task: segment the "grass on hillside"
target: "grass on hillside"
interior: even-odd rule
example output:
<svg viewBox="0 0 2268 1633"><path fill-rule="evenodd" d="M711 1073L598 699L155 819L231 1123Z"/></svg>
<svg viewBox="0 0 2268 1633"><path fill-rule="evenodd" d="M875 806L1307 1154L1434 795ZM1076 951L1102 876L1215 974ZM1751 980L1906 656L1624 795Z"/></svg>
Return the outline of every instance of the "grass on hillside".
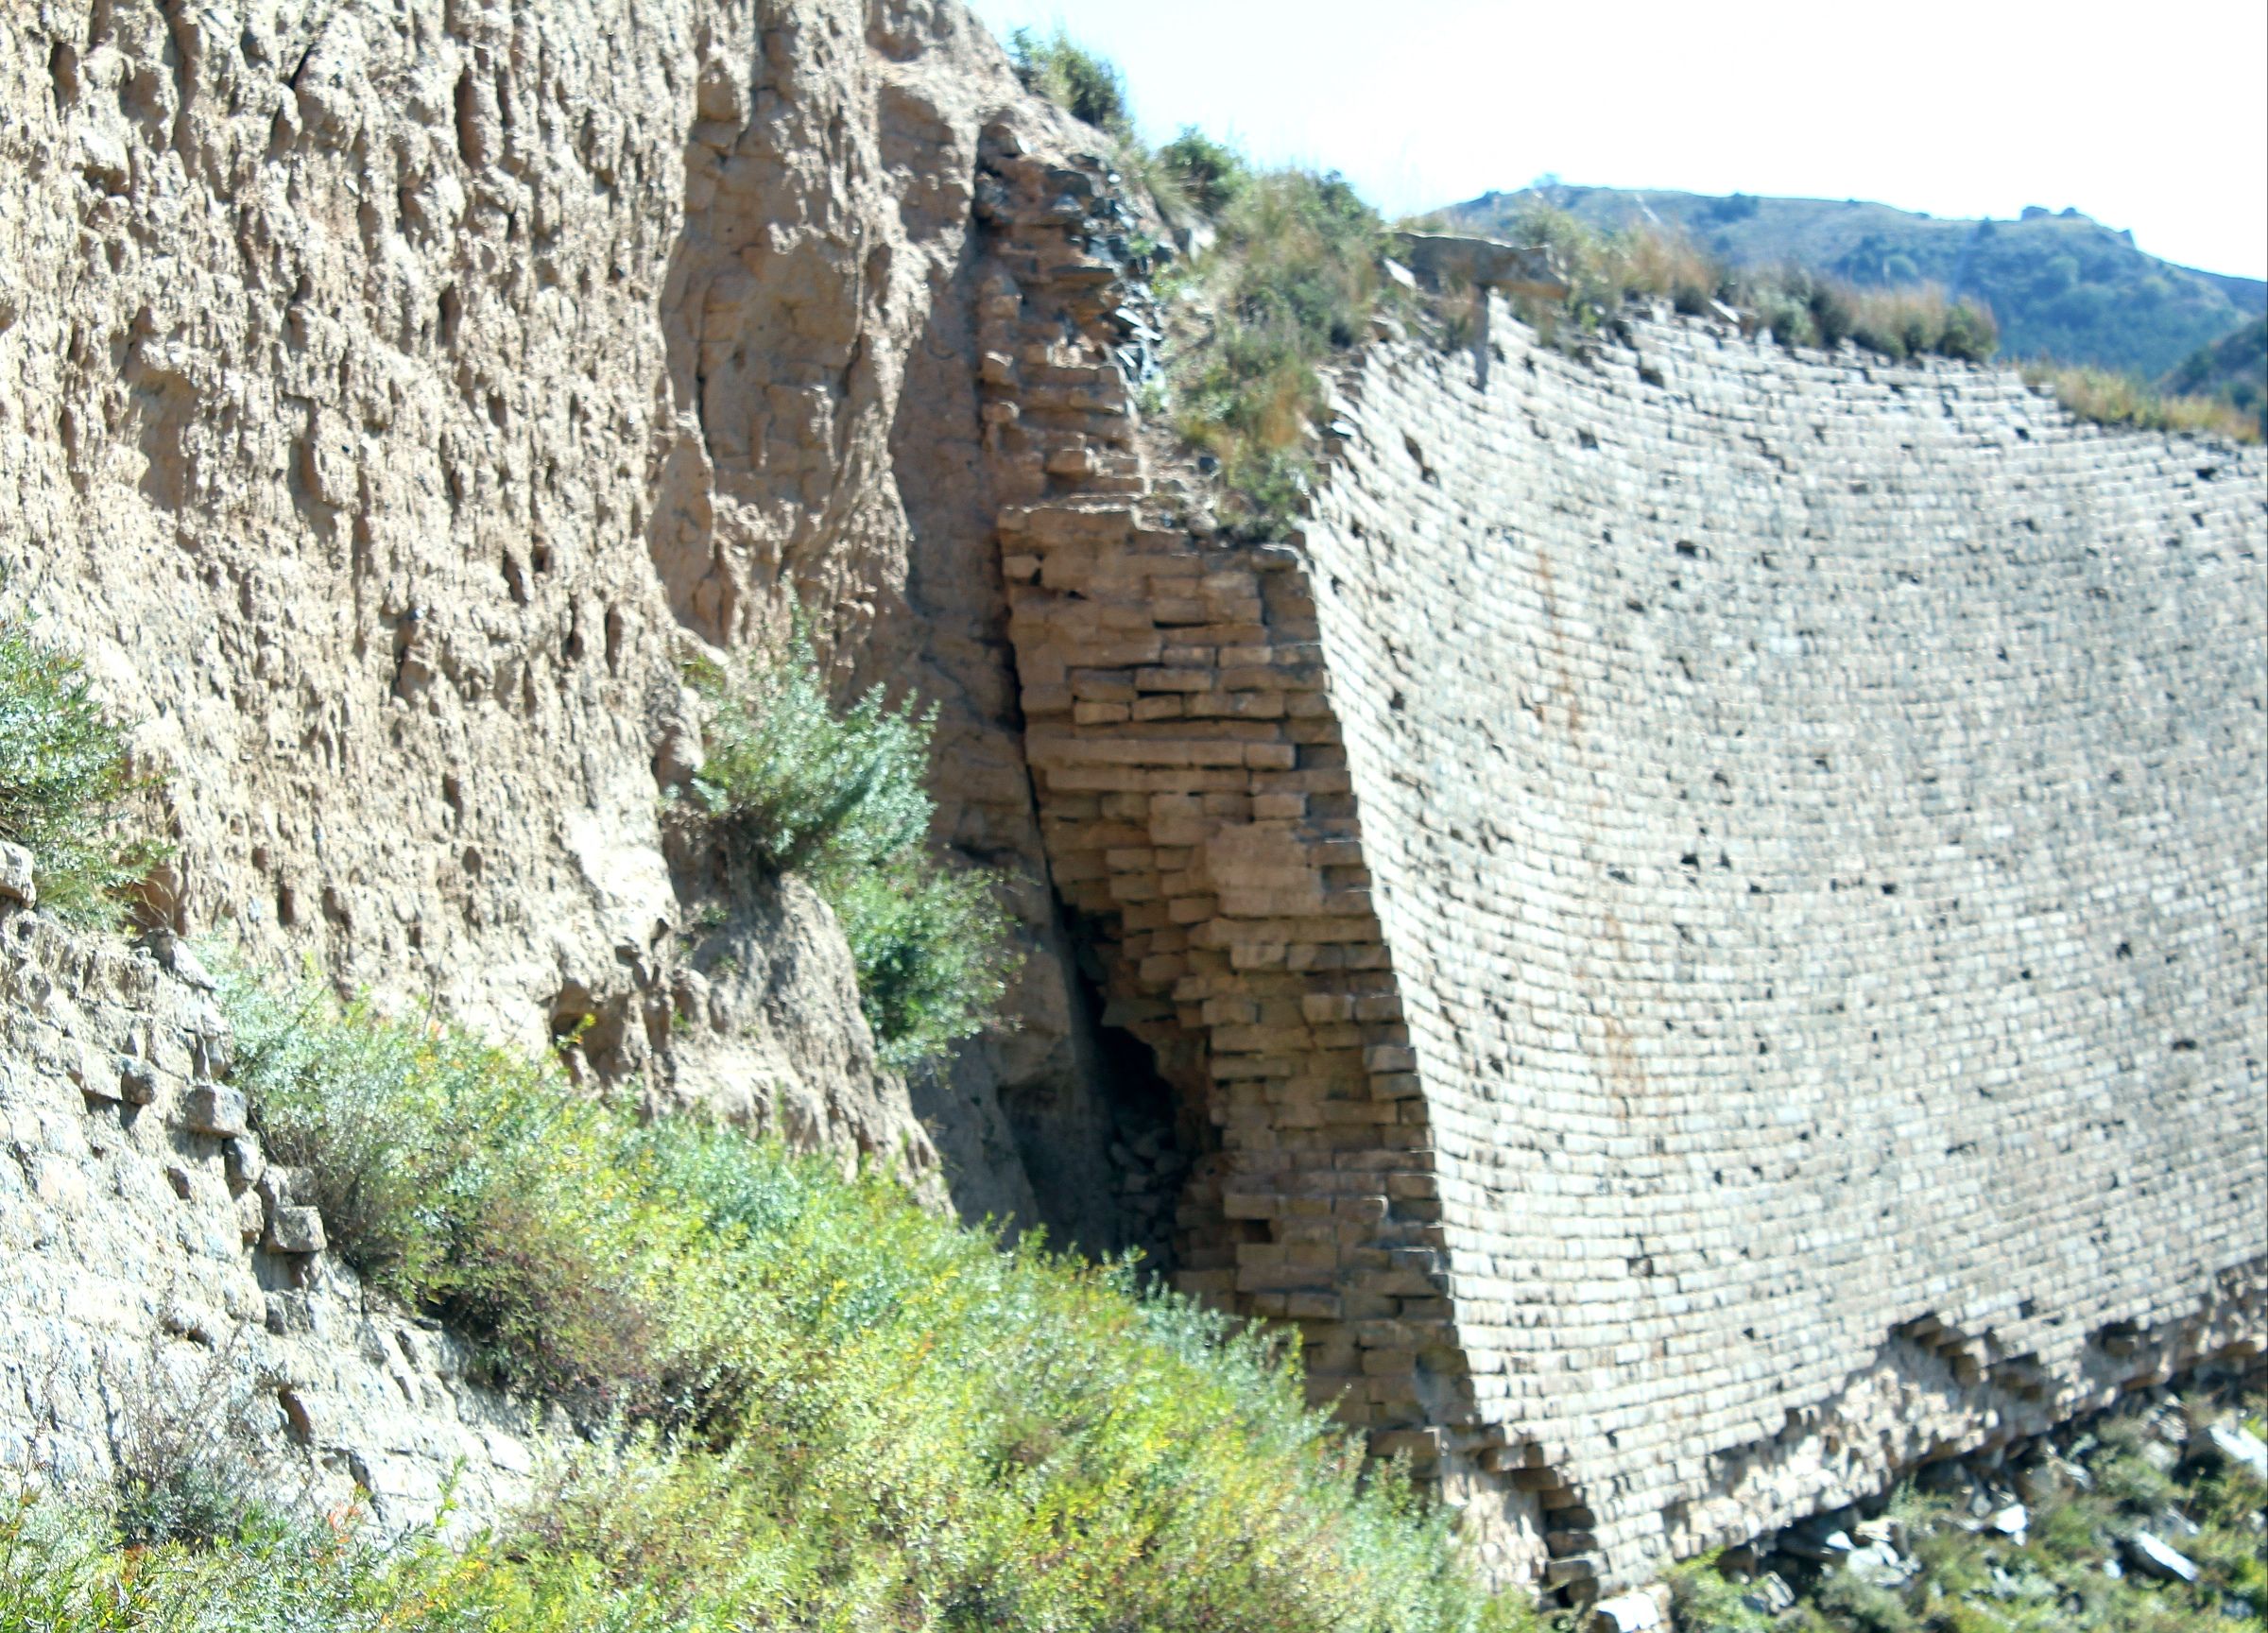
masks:
<svg viewBox="0 0 2268 1633"><path fill-rule="evenodd" d="M799 625L782 654L744 659L732 671L699 665L693 678L708 707L705 765L694 782L694 801L736 863L805 875L833 907L854 957L861 1001L884 1063L902 1067L944 1056L992 1016L1013 969L1010 918L997 901L998 880L989 869L949 867L928 844L935 805L925 786L936 716L908 703L893 712L878 688L840 711L830 701L806 633Z"/></svg>
<svg viewBox="0 0 2268 1633"><path fill-rule="evenodd" d="M1904 1485L1891 1497L1887 1516L1905 1538L1901 1551L1916 1569L1896 1585L1846 1567L1825 1568L1800 1590L1794 1606L1775 1616L1753 1602L1754 1589L1721 1577L1710 1556L1673 1572L1681 1633L2226 1633L2268 1629L2268 1538L2262 1534L2268 1487L2234 1463L2212 1467L2153 1440L2140 1416L2102 1418L2067 1462L2050 1461L2053 1495L2028 1505L2028 1526L2020 1539L1988 1530L1958 1498ZM2166 1540L2198 1567L2194 1585L2150 1579L2123 1553L2122 1540L2146 1528ZM2191 1401L2188 1415L2200 1425L2221 1413L2202 1401ZM2256 1391L2246 1406L2257 1433L2265 1401Z"/></svg>
<svg viewBox="0 0 2268 1633"><path fill-rule="evenodd" d="M94 700L82 663L37 636L24 620L0 609L0 838L31 851L42 906L64 920L86 925L114 924L122 914L120 894L142 878L158 856L157 847L121 837L121 817L137 782L130 772L121 731Z"/></svg>
<svg viewBox="0 0 2268 1633"><path fill-rule="evenodd" d="M1213 1630L1257 1633L1468 1633L1519 1624L1463 1574L1443 1514L1426 1512L1396 1470L1364 1470L1360 1446L1304 1405L1296 1356L1167 1294L1137 1292L1128 1267L1096 1268L938 1219L876 1175L854 1177L739 1131L677 1116L644 1122L576 1093L552 1064L485 1047L451 1030L266 990L234 974L222 991L239 1042L236 1075L274 1160L307 1169L335 1246L377 1288L452 1323L499 1381L566 1401L624 1433L555 1470L539 1503L456 1558L427 1540L393 1554L343 1538L306 1592L474 1605L458 1620L421 1610L388 1626ZM85 1522L42 1515L36 1571L92 1576L129 1570ZM184 1554L129 1569L202 1579ZM314 1616L310 1628L368 1624Z"/></svg>
<svg viewBox="0 0 2268 1633"><path fill-rule="evenodd" d="M2158 381L2158 389L2170 395L2218 399L2253 421L2257 434L2268 437L2268 318L2257 318L2191 354Z"/></svg>

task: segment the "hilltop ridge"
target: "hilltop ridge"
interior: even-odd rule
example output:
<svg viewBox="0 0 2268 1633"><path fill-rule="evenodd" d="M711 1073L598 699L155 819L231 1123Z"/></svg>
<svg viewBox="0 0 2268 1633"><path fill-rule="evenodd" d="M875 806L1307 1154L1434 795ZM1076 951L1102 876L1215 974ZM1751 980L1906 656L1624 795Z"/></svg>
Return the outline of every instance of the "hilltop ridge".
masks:
<svg viewBox="0 0 2268 1633"><path fill-rule="evenodd" d="M1932 283L1987 303L1999 323L2003 355L2094 365L2155 378L2268 309L2268 283L2177 266L2138 249L2130 232L2113 230L2073 210L2027 209L2016 219L1943 218L1873 202L1542 183L1511 192L1490 192L1442 213L1463 230L1503 232L1524 208L1545 203L1602 230L1643 225L1675 232L1738 266L1765 266L1791 262L1866 287Z"/></svg>

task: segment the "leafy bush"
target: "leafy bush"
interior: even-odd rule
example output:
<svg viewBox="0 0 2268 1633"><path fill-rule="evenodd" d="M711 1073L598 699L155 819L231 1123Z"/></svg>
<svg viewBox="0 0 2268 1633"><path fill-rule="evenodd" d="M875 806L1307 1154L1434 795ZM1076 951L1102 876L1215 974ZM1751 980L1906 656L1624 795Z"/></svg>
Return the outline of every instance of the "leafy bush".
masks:
<svg viewBox="0 0 2268 1633"><path fill-rule="evenodd" d="M1775 1619L1768 1613L1744 1603L1749 1590L1721 1574L1718 1566L1721 1551L1714 1551L1673 1567L1664 1573L1672 1593L1677 1626L1702 1633L1770 1633Z"/></svg>
<svg viewBox="0 0 2268 1633"><path fill-rule="evenodd" d="M119 729L94 702L80 662L38 639L22 620L0 610L0 839L26 847L34 856L43 905L60 918L86 925L114 922L119 914L116 895L141 878L156 856L154 846L121 842L117 831L125 803L134 788Z"/></svg>
<svg viewBox="0 0 2268 1633"><path fill-rule="evenodd" d="M2105 425L2210 435L2246 442L2261 441L2260 422L2232 403L2222 399L2161 394L2133 376L2092 368L2061 368L2039 366L2025 370L2026 381L2052 393L2075 417Z"/></svg>
<svg viewBox="0 0 2268 1633"><path fill-rule="evenodd" d="M1206 220L1216 220L1234 200L1251 177L1247 164L1234 149L1204 134L1197 127L1189 126L1155 154L1154 177L1163 177L1178 197Z"/></svg>
<svg viewBox="0 0 2268 1633"><path fill-rule="evenodd" d="M893 712L878 687L840 712L828 699L807 635L799 625L779 659L750 659L736 675L703 666L694 678L711 711L705 731L707 760L693 787L705 818L729 843L768 868L806 875L833 908L852 951L864 1010L885 1063L899 1067L948 1054L954 1043L979 1031L996 1007L1013 967L1011 920L996 900L997 876L986 868L950 868L927 846L935 806L925 785L936 717L908 702Z"/></svg>
<svg viewBox="0 0 2268 1633"><path fill-rule="evenodd" d="M698 664L692 677L709 710L704 731L706 761L693 786L713 827L772 869L824 874L858 867L918 844L925 837L933 808L922 787L936 713L917 713L911 702L892 712L882 690L871 690L844 712L836 710L826 692L808 636L799 623L780 659L752 658L736 673Z"/></svg>
<svg viewBox="0 0 2268 1633"><path fill-rule="evenodd" d="M319 1196L352 1200L330 1224L335 1247L389 1292L461 1324L501 1378L614 1413L632 1436L557 1470L542 1504L496 1534L489 1557L523 1560L524 1582L562 1573L643 1606L713 1607L715 1618L621 1624L941 1629L1194 1628L1428 1633L1510 1625L1464 1577L1442 1515L1423 1511L1398 1471L1363 1472L1359 1446L1303 1404L1297 1356L1168 1294L1136 1292L1129 1266L1096 1269L934 1217L880 1177L853 1177L737 1131L679 1117L646 1123L578 1097L556 1071L437 1028L268 993L232 974L222 993L238 1036L237 1077L278 1160L310 1168Z"/></svg>
<svg viewBox="0 0 2268 1633"><path fill-rule="evenodd" d="M1072 115L1123 142L1132 140L1133 129L1123 78L1117 68L1106 59L1074 43L1062 28L1044 38L1027 27L1019 27L1010 34L1010 59L1024 88L1063 109Z"/></svg>

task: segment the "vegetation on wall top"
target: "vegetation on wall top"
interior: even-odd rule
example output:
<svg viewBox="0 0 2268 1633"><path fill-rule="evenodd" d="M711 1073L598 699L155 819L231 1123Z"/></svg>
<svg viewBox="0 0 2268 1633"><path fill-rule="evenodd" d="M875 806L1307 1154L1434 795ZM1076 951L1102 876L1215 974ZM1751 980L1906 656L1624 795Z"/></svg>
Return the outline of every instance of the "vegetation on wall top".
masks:
<svg viewBox="0 0 2268 1633"><path fill-rule="evenodd" d="M1229 146L1192 128L1153 151L1135 138L1122 75L1059 31L1044 40L1019 32L1014 51L1024 84L1098 128L1116 145L1122 167L1193 246L1193 253L1169 260L1155 284L1169 315L1163 378L1151 387L1148 402L1219 474L1221 525L1236 537L1271 538L1296 527L1312 482L1331 364L1385 324L1400 322L1452 344L1472 335L1472 291L1418 291L1392 276L1390 227L1339 176L1253 165ZM1792 347L1834 349L1848 344L1893 362L1932 355L1979 362L1994 355L2002 339L1990 306L1969 295L1950 295L1937 265L1884 254L1875 276L1852 262L1830 273L1793 258L1760 266L1677 225L1609 225L1538 195L1519 195L1452 212L1446 225L1551 250L1570 280L1564 301L1520 298L1515 306L1548 340L1567 346L1619 330L1633 304L1741 319ZM2254 436L2242 414L2207 408L2099 373L2057 379L2056 393L2074 412L2112 424ZM1709 218L1720 227L1770 216L1769 201L1742 198ZM1559 189L1580 200L1593 190Z"/></svg>
<svg viewBox="0 0 2268 1633"><path fill-rule="evenodd" d="M1595 232L1613 232L1641 228L1668 232L1739 269L1757 272L1793 264L1862 290L1930 283L1976 301L1993 312L2008 354L2159 377L2191 352L2268 311L2268 289L2259 281L2204 273L2159 260L2136 248L2129 236L2071 211L2028 210L2017 220L1941 219L1864 201L1701 195L1545 183L1517 192L1486 195L1446 213L1460 230L1502 233L1525 212L1539 206L1567 212Z"/></svg>

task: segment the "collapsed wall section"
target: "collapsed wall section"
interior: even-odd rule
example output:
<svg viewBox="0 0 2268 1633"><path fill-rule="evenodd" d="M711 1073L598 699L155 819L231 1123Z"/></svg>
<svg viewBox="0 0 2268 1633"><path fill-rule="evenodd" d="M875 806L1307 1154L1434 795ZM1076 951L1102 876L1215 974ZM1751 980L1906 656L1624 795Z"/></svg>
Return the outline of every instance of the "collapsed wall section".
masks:
<svg viewBox="0 0 2268 1633"><path fill-rule="evenodd" d="M1355 371L1332 429L1337 456L1306 541L1323 658L1430 1138L1457 1342L1480 1423L1550 1448L1553 1468L1518 1481L1583 1523L1553 1525L1556 1575L1627 1574L1879 1488L1898 1466L2036 1428L2225 1344L2258 1347L2268 1233L2268 1040L2267 533L2258 451L2082 426L2003 370L1799 356L1692 323L1638 324L1632 344L1571 360L1498 313L1492 356L1382 347ZM1469 1485L1485 1532L1526 1499Z"/></svg>
<svg viewBox="0 0 2268 1633"><path fill-rule="evenodd" d="M1446 1341L1419 1105L1357 848L1343 750L1323 693L1312 604L1288 549L1218 545L1172 519L1143 457L1121 352L1143 319L1126 306L1122 268L1097 252L1108 178L1025 154L1006 132L994 132L988 155L990 270L980 291L988 456L1004 495L998 536L1031 770L1054 885L1104 964L1105 1022L1146 1044L1176 1097L1168 1160L1133 1199L1152 1212L1146 1243L1186 1287L1224 1305L1303 1322L1312 1341L1311 1382L1322 1400L1352 1388L1356 1421L1416 1430L1427 1416L1413 1390L1416 1351Z"/></svg>

